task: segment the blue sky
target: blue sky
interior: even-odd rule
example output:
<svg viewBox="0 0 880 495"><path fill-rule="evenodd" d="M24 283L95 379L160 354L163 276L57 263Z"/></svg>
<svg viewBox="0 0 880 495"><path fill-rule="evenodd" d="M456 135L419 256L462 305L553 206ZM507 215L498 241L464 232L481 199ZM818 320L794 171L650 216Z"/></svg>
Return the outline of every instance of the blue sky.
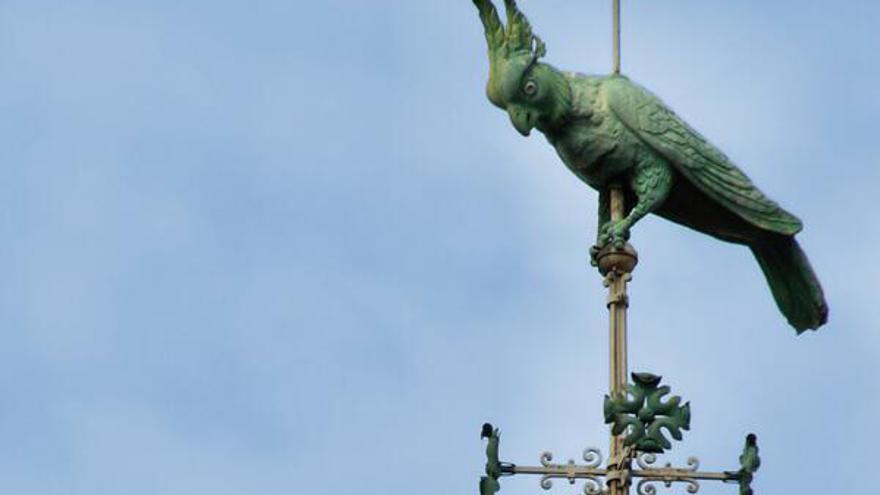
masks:
<svg viewBox="0 0 880 495"><path fill-rule="evenodd" d="M606 317L601 280L585 260L595 227L596 193L573 178L539 134L523 140L483 95L487 66L480 24L470 1L293 2L8 0L0 3L0 158L0 342L0 492L22 494L473 493L484 461L478 426L487 419L503 428L502 457L520 463L537 462L540 451L551 450L563 461L591 445L608 448L600 403L606 387ZM631 368L659 373L693 405L692 429L670 458L677 462L697 454L706 469L734 469L745 433L757 432L764 459L755 487L761 493L873 492L865 472L880 435L875 419L880 410L880 307L877 303L880 169L875 144L880 98L880 6L874 1L624 2L624 72L656 93L734 159L764 191L805 220L801 242L825 285L832 321L818 333L796 337L778 313L748 250L722 244L654 217L641 221L632 236L642 258L631 289ZM547 61L565 69L602 74L610 67L610 1L521 0L520 4L548 45ZM534 479L506 479L501 493L516 495L539 491ZM735 487L705 485L701 494L735 493ZM558 482L553 493L574 493L575 488Z"/></svg>

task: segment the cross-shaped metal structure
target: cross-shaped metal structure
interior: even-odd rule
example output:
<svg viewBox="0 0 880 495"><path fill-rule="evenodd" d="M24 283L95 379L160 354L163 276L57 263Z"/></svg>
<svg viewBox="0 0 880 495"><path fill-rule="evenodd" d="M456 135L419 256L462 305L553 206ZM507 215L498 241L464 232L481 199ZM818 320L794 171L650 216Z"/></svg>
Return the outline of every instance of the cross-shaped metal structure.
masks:
<svg viewBox="0 0 880 495"><path fill-rule="evenodd" d="M668 487L676 483L684 483L688 493L697 494L702 479L739 484L739 495L752 495L751 482L760 464L756 437L752 434L747 436L743 451L739 458L740 468L734 471L708 472L699 470L699 460L694 457L688 459L687 467L655 466L657 455L672 447L665 433L680 441L682 437L681 430L690 429L690 404L681 405L679 396L668 397L669 387L659 385L661 377L647 373L632 373L633 384L628 382L627 352L627 310L629 305L627 286L638 260L636 250L628 243L621 249L610 245L602 249L596 257L599 270L604 276L604 284L608 288L610 393L604 399L605 422L611 425L610 454L606 464L599 449L589 448L583 452L583 464L577 464L573 459L564 464L552 464L553 455L547 451L541 454L539 466L518 465L499 461L500 432L490 424L483 424L482 437L488 438L486 474L480 481L480 495L492 495L500 489L499 478L512 475L539 475L541 488L551 489L553 479L564 479L573 484L578 480L586 480L582 491L586 495L628 495L634 484L639 495L655 495L658 482ZM610 211L612 221L621 220L624 214L624 194L621 187L612 187Z"/></svg>
<svg viewBox="0 0 880 495"><path fill-rule="evenodd" d="M578 480L586 480L582 491L586 495L628 495L634 484L639 495L655 495L658 482L670 488L674 483L684 483L688 493L696 494L700 487L699 481L711 480L738 484L740 495L752 495L751 482L760 465L756 436L748 434L742 453L739 457L740 468L734 471L710 472L699 470L699 460L694 457L688 458L687 467L674 467L669 463L656 468L657 455L671 448L667 433L675 440L682 440L682 430L688 430L690 425L690 407L677 396L667 397L670 391L668 386L660 386L661 377L647 373L634 373L630 384L627 359L627 312L629 304L627 287L638 261L636 250L628 242L622 247L610 243L596 253L595 261L608 289L607 306L609 313L609 392L604 401L605 422L611 426L610 453L606 464L599 449L589 448L583 452L583 464L577 464L573 459L564 464L552 464L553 455L548 452L541 453L539 466L524 466L499 461L500 432L489 423L483 424L482 437L488 439L486 473L480 482L480 495L492 495L500 489L499 477L515 475L541 475L540 486L545 489L551 489L553 479L564 479L573 484ZM613 73L621 73L621 17L620 0L613 0ZM610 187L610 221L619 223L625 216L625 195L620 184Z"/></svg>

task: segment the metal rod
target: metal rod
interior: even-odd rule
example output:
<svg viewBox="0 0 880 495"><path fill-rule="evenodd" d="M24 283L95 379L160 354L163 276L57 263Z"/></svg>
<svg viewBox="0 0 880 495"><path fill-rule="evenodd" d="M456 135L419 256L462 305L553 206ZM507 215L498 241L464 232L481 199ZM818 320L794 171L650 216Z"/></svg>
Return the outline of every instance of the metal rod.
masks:
<svg viewBox="0 0 880 495"><path fill-rule="evenodd" d="M610 470L602 468L592 468L574 465L536 466L502 465L502 473L514 474L548 475L559 477L583 478L588 477L603 477L609 474ZM737 472L714 472L690 471L686 469L668 468L654 468L645 470L635 469L627 473L634 478L643 478L660 480L681 481L689 479L731 481L738 479Z"/></svg>
<svg viewBox="0 0 880 495"><path fill-rule="evenodd" d="M616 397L625 393L627 381L627 311L628 303L626 286L629 274L612 270L607 274L609 320L609 339L610 391L612 397ZM609 469L615 467L620 470L629 470L630 460L624 446L624 434L612 436L610 443ZM610 214L612 222L618 222L624 218L624 193L620 186L615 185L610 188ZM615 479L608 482L609 495L626 495L630 492L628 483Z"/></svg>
<svg viewBox="0 0 880 495"><path fill-rule="evenodd" d="M685 470L669 469L659 469L646 471L635 470L630 473L633 477L639 478L658 479L658 480L669 479L673 481L679 481L687 479L715 480L722 481L731 481L737 479L734 474L714 472L693 472Z"/></svg>
<svg viewBox="0 0 880 495"><path fill-rule="evenodd" d="M522 466L517 465L509 467L502 467L502 472L518 474L551 475L561 477L571 477L575 478L586 477L605 477L608 471L602 468L591 468L579 466L570 466L562 465L554 467L534 466Z"/></svg>
<svg viewBox="0 0 880 495"><path fill-rule="evenodd" d="M620 0L613 0L613 70L614 74L620 74L621 69L620 54L621 21L620 20Z"/></svg>

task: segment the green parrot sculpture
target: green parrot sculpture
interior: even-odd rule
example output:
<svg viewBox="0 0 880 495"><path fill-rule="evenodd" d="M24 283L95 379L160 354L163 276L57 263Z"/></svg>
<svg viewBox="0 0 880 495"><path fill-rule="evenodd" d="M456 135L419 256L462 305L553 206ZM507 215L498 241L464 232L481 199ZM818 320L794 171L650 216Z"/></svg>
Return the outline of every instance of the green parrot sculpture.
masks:
<svg viewBox="0 0 880 495"><path fill-rule="evenodd" d="M532 33L532 28L513 0L505 0L507 19L503 25L492 0L473 0L483 23L490 65L486 94L491 103L507 112L515 129L527 137L534 128L543 133L568 168L585 183L599 191L599 216L597 242L591 250L594 263L597 252L608 244L621 249L629 237L631 227L649 212L719 239L748 246L762 268L779 309L798 333L824 325L829 313L819 281L794 237L802 228L801 221L765 196L726 156L681 119L658 98L623 75L592 76L561 71L538 60L546 54L545 44ZM626 213L621 221L610 220L610 192L612 187L623 188Z"/></svg>

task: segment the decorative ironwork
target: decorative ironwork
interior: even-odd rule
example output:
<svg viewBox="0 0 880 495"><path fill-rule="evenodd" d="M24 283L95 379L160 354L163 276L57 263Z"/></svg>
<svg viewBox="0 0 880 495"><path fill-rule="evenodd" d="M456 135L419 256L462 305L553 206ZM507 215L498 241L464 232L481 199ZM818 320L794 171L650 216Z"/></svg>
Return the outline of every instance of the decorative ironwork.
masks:
<svg viewBox="0 0 880 495"><path fill-rule="evenodd" d="M553 485L553 479L565 478L570 484L574 484L577 479L584 479L585 483L583 491L585 495L598 495L602 493L602 485L599 478L605 475L606 471L600 468L602 461L602 455L599 449L590 447L584 450L582 455L585 465L578 465L572 458L565 464L552 464L553 454L546 451L541 453L540 462L543 469L538 468L539 472L532 468L520 468L514 467L514 472L527 472L535 474L542 474L540 485L542 489L549 490Z"/></svg>
<svg viewBox="0 0 880 495"><path fill-rule="evenodd" d="M480 495L493 495L500 490L500 484L497 479L502 475L502 464L499 460L499 454L500 432L489 423L485 423L482 427L481 438L488 438L486 452L487 460L485 468L486 476L481 477L479 486L480 490Z"/></svg>
<svg viewBox="0 0 880 495"><path fill-rule="evenodd" d="M602 455L600 450L594 447L589 447L583 451L582 457L586 464L585 467L599 467L602 463Z"/></svg>
<svg viewBox="0 0 880 495"><path fill-rule="evenodd" d="M667 462L663 468L657 468L653 467L657 460L656 454L645 452L636 457L636 463L642 469L633 474L642 478L636 486L638 495L656 495L656 489L655 483L663 483L666 488L670 488L676 482L687 484L686 491L692 494L699 492L700 484L690 476L699 475L698 470L700 465L699 458L692 456L687 459L687 468L673 468L671 463Z"/></svg>
<svg viewBox="0 0 880 495"><path fill-rule="evenodd" d="M655 479L646 478L639 481L636 486L638 495L656 495L657 489L654 483L663 482L668 489L674 483ZM696 480L690 479L676 480L677 481L687 483L686 491L689 493L694 494L698 493L700 486Z"/></svg>
<svg viewBox="0 0 880 495"><path fill-rule="evenodd" d="M632 373L634 383L627 385L627 394L616 397L605 396L604 408L605 422L612 425L612 435L619 435L628 431L624 441L624 445L633 447L640 452L661 453L665 450L671 448L671 444L662 431L664 429L676 440L682 440L681 430L688 430L690 425L690 411L689 402L680 407L681 397L673 396L665 403L661 400L671 391L668 386L657 387L662 377L648 373Z"/></svg>
<svg viewBox="0 0 880 495"><path fill-rule="evenodd" d="M739 460L741 467L739 471L725 473L738 483L740 495L753 495L753 491L751 487L751 483L754 477L754 473L758 471L761 462L759 454L759 449L757 445L757 438L755 434L749 434L746 438L742 454L740 455Z"/></svg>
<svg viewBox="0 0 880 495"><path fill-rule="evenodd" d="M563 464L554 464L552 452L542 452L540 456L540 466L523 466L502 462L498 460L499 430L486 423L483 428L481 437L488 438L486 473L480 480L480 495L493 495L500 490L498 479L506 475L525 474L540 475L540 486L545 490L552 489L554 479L564 479L573 485L580 479L584 480L583 495L608 495L615 484L628 488L636 478L635 487L638 495L657 495L657 485L662 483L668 489L675 483L686 484L685 490L690 494L698 493L701 486L698 480L711 480L739 484L739 495L753 495L751 484L754 474L760 466L756 436L751 434L747 437L743 451L739 458L741 467L738 471L708 472L699 471L700 461L695 457L688 457L686 467L674 467L668 462L661 467L656 467L657 455L650 452L637 452L631 448L627 449L624 459L616 462L611 461L607 467L602 467L603 457L598 448L585 449L582 456L585 464L577 464L572 458ZM608 489L603 489L603 478L605 483ZM630 465L635 460L635 466Z"/></svg>

